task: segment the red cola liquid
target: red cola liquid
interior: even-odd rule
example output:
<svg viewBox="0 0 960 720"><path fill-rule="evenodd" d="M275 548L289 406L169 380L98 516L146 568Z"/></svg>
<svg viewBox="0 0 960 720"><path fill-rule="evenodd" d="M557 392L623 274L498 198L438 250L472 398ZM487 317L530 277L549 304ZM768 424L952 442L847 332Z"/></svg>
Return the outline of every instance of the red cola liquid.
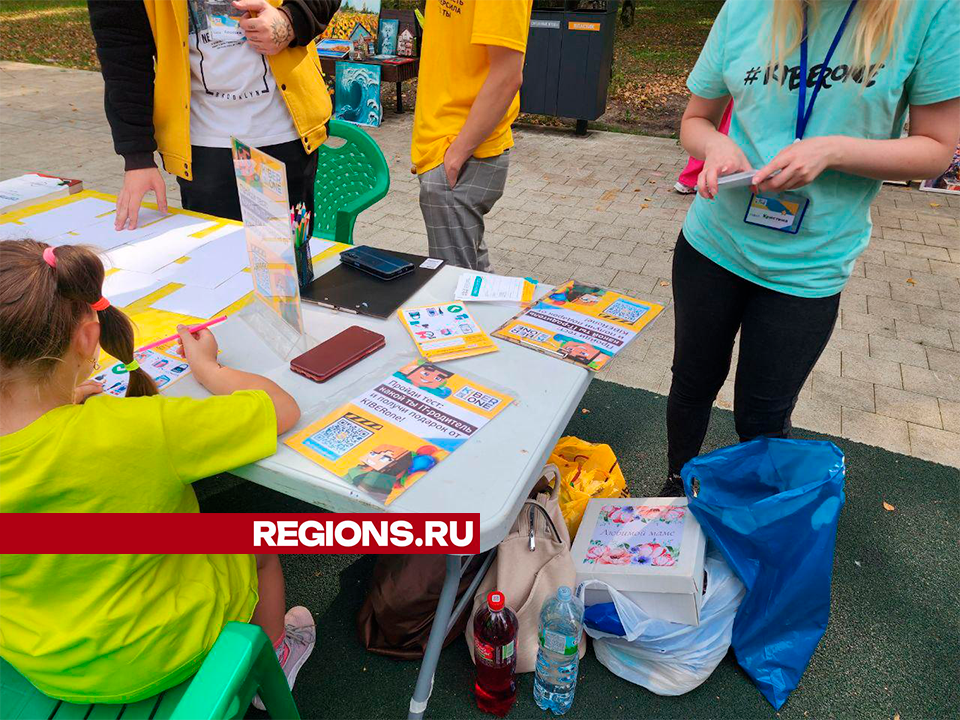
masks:
<svg viewBox="0 0 960 720"><path fill-rule="evenodd" d="M516 643L519 626L518 619L512 610L505 606L505 599L502 593L495 591L488 594L486 605L477 612L474 618L474 651L476 671L475 691L477 706L483 711L502 717L509 712L516 700Z"/></svg>

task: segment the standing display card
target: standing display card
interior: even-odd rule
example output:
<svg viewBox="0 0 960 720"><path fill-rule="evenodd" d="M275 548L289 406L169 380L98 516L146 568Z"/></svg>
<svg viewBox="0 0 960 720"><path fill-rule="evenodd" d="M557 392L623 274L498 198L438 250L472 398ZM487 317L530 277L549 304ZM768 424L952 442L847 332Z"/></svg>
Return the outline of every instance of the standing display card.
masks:
<svg viewBox="0 0 960 720"><path fill-rule="evenodd" d="M287 445L375 499L388 505L506 408L513 398L475 383L465 377L426 362L415 362L401 368L372 389L310 425L285 441Z"/></svg>
<svg viewBox="0 0 960 720"><path fill-rule="evenodd" d="M428 361L441 361L467 357L497 351L498 347L493 341L479 326L466 309L462 303L454 302L411 308L405 308L398 311L399 318L412 337L419 351Z"/></svg>
<svg viewBox="0 0 960 720"><path fill-rule="evenodd" d="M664 309L662 305L639 300L611 291L571 281L557 288L534 305L524 310L495 331L494 336L547 353L591 370L600 370Z"/></svg>
<svg viewBox="0 0 960 720"><path fill-rule="evenodd" d="M252 280L256 318L246 316L281 357L287 357L303 337L303 327L294 241L293 237L285 167L283 163L233 137L232 149Z"/></svg>

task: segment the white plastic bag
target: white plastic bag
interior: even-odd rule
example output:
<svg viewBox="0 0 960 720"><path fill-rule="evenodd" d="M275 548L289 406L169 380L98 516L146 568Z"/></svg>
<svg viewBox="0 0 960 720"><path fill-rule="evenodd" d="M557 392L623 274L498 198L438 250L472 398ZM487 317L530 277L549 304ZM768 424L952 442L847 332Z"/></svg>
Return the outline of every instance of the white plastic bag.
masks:
<svg viewBox="0 0 960 720"><path fill-rule="evenodd" d="M582 598L584 588L592 585L606 589L614 604L625 633L622 637L585 627L587 634L594 639L593 647L599 661L615 674L660 695L675 696L691 691L706 680L727 653L730 645L734 618L745 592L744 586L717 552L710 552L706 559L707 587L702 602L699 627L651 619L636 603L602 581L590 580L580 584L577 592Z"/></svg>

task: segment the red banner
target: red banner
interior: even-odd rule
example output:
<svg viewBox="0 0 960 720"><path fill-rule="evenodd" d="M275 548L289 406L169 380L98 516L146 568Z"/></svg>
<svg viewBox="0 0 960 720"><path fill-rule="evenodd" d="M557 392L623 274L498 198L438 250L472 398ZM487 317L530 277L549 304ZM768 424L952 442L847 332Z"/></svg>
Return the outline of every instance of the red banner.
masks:
<svg viewBox="0 0 960 720"><path fill-rule="evenodd" d="M0 553L117 554L202 554L239 553L281 554L292 553L325 554L352 553L395 554L474 554L479 552L479 514L459 513L403 514L381 513L358 514L222 513L198 514L121 514L41 513L33 514L3 513L0 517Z"/></svg>

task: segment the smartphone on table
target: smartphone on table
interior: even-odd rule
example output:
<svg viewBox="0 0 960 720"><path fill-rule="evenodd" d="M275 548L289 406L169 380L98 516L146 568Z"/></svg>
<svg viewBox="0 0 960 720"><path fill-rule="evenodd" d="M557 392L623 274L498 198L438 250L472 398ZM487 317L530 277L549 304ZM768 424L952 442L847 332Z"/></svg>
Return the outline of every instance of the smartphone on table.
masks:
<svg viewBox="0 0 960 720"><path fill-rule="evenodd" d="M385 339L383 335L359 326L351 326L291 361L291 370L318 383L326 381L385 346Z"/></svg>

